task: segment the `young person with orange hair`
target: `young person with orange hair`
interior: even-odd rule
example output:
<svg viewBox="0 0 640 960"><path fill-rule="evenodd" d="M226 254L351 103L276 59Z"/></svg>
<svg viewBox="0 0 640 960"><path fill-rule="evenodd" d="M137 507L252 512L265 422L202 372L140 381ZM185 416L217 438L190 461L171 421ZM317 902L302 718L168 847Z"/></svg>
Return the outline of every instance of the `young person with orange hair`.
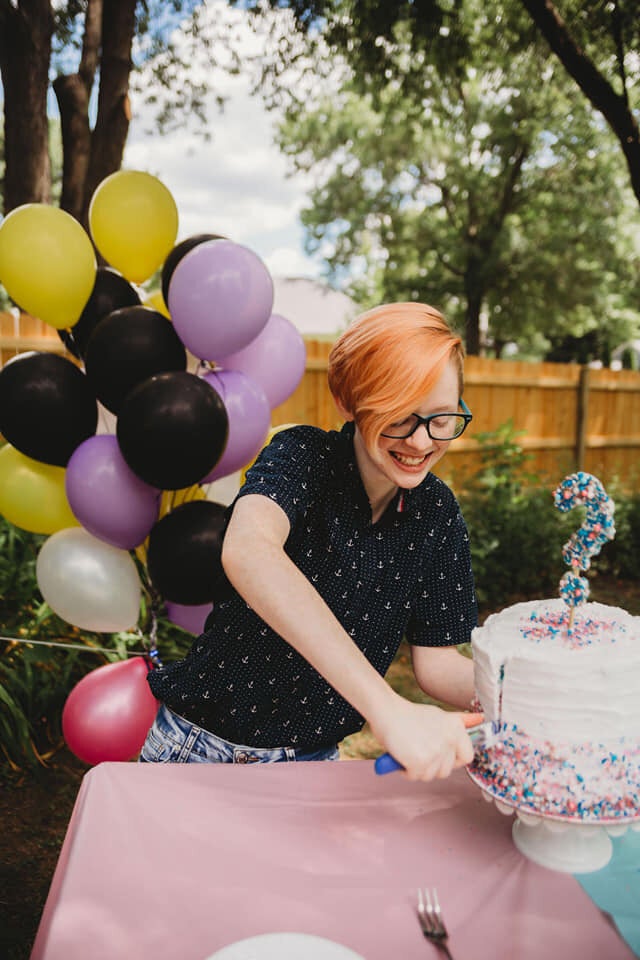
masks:
<svg viewBox="0 0 640 960"><path fill-rule="evenodd" d="M383 678L404 636L410 645L415 676L423 691L464 711L473 698L472 662L455 648L469 639L477 617L467 532L452 491L430 472L472 418L463 398L463 346L435 309L417 302L382 305L361 315L338 339L329 357L329 386L345 423L340 432L300 425L278 432L251 468L231 510L221 553L226 577L205 628L186 658L149 673L149 684L162 705L141 753L141 760L164 762L261 762L338 758L338 742L368 721L376 738L405 768L411 779L443 777L472 759L472 747L460 713L409 701L395 692Z"/></svg>

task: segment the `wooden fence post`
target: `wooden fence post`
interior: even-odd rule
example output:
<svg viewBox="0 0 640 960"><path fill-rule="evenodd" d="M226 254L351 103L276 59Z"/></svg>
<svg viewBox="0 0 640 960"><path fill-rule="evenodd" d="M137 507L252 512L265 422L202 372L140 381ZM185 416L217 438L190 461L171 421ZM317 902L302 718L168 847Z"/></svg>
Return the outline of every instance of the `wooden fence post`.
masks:
<svg viewBox="0 0 640 960"><path fill-rule="evenodd" d="M576 447L575 451L576 467L577 470L583 470L585 462L587 427L588 404L589 396L589 366L583 365L580 370L580 376L578 386L577 406L576 415Z"/></svg>

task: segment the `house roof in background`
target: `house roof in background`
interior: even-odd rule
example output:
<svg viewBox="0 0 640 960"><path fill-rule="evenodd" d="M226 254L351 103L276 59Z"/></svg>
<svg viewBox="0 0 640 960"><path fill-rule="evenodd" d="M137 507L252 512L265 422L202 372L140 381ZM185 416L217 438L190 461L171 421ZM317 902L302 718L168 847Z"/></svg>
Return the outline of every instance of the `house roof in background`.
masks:
<svg viewBox="0 0 640 960"><path fill-rule="evenodd" d="M274 291L273 312L283 316L293 323L301 334L308 336L333 336L343 331L351 320L360 313L360 308L349 296L332 288L322 280L302 278L273 277Z"/></svg>

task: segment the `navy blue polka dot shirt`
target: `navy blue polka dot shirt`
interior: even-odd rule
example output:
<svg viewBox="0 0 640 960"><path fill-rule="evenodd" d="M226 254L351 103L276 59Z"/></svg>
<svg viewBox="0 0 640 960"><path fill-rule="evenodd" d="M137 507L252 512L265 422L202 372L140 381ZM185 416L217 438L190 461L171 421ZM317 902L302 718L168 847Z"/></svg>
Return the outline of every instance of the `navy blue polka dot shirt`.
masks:
<svg viewBox="0 0 640 960"><path fill-rule="evenodd" d="M379 674L385 675L403 637L414 645L447 646L468 641L477 616L467 530L454 495L441 480L430 474L416 489L399 491L379 521L372 525L370 506L355 459L352 423L335 432L301 425L279 432L250 469L239 495L262 494L274 500L288 516L291 530L284 548L321 596ZM185 718L233 743L258 747L291 746L298 749L314 749L334 743L361 728L365 720L311 665L261 619L228 582L224 582L202 635L196 639L187 657L150 673L149 682L156 697Z"/></svg>

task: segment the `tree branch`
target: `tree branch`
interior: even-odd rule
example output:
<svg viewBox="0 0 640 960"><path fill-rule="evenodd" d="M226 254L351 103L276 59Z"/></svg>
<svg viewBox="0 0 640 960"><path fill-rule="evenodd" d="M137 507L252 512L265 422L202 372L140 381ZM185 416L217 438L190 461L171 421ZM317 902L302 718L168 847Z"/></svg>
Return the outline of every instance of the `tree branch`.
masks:
<svg viewBox="0 0 640 960"><path fill-rule="evenodd" d="M563 65L595 108L604 116L620 143L627 163L634 192L640 203L640 129L624 95L618 94L572 37L566 25L551 0L521 0L522 4Z"/></svg>

